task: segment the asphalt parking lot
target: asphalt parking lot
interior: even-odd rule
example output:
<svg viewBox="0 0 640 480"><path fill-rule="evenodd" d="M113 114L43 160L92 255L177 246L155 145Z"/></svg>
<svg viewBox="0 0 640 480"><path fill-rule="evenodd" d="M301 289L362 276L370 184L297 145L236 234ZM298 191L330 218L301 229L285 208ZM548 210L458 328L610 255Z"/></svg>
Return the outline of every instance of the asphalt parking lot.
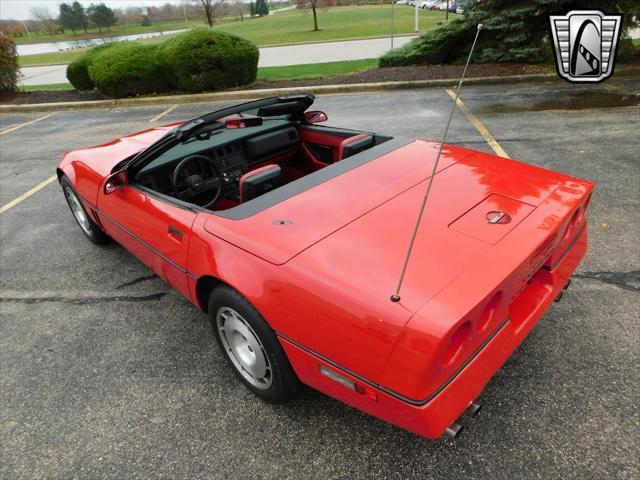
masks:
<svg viewBox="0 0 640 480"><path fill-rule="evenodd" d="M640 231L640 80L615 78L603 84L585 87L559 82L511 85L466 86L461 97L467 108L511 157L598 182L590 210L590 249L563 301L553 306L534 331L488 385L481 398L484 408L456 441L428 441L359 412L309 389L288 406L268 406L253 396L232 376L215 344L206 316L177 294L119 246L96 247L83 238L55 181L0 214L0 465L2 478L341 478L350 479L395 478L637 478L640 473L639 365ZM14 129L47 113L13 114L0 116L0 206L6 204L52 176L62 152L216 109L222 104L182 105L153 122L168 106L59 112L38 122ZM419 90L320 97L316 105L330 116L327 124L439 140L452 100L444 89ZM456 111L448 141L491 153L493 149L462 110Z"/></svg>

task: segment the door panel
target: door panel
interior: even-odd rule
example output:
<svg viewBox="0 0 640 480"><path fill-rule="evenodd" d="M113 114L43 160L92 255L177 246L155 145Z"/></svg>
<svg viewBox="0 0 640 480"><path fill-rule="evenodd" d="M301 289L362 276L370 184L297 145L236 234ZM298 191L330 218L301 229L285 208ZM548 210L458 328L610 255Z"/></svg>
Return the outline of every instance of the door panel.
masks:
<svg viewBox="0 0 640 480"><path fill-rule="evenodd" d="M309 166L315 170L322 168L338 160L338 153L340 144L347 138L357 135L359 132L347 130L342 130L324 127L300 127L299 132L300 142L303 150L308 160ZM319 149L326 150L326 155L331 156L331 162L326 162L327 158L321 158L324 156L318 154Z"/></svg>
<svg viewBox="0 0 640 480"><path fill-rule="evenodd" d="M178 207L143 192L131 186L126 186L107 195L101 192L98 199L98 206L100 219L107 233L149 267L155 273L166 281L186 297L190 298L187 277L187 257L192 225L197 214L185 208Z"/></svg>

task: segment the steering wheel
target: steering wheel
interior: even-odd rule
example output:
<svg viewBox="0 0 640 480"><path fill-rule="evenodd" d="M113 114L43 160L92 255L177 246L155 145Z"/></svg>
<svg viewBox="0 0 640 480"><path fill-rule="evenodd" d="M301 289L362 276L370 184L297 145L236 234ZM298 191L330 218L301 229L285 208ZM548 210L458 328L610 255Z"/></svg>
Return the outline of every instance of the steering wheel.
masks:
<svg viewBox="0 0 640 480"><path fill-rule="evenodd" d="M196 155L187 156L177 164L172 176L172 186L179 199L187 201L196 196L210 192L212 198L200 206L206 208L212 205L219 199L222 189L222 184L219 172L211 159L204 155ZM203 174L202 169L198 163L202 161L208 162L213 171L213 175L207 178Z"/></svg>

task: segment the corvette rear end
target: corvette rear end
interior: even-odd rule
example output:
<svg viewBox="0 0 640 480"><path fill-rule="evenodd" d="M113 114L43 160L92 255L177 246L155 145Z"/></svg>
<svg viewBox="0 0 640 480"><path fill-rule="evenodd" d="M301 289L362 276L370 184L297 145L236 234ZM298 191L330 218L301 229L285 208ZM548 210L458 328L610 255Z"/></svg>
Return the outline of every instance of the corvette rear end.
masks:
<svg viewBox="0 0 640 480"><path fill-rule="evenodd" d="M227 230L219 225L214 233L280 267L287 277L297 279L295 295L287 286L264 307L299 378L306 384L380 418L432 439L459 429L458 418L474 403L484 386L528 334L555 299L559 299L587 248L586 210L594 184L493 155L447 146L434 181L431 200L417 235L416 244L399 303L388 300L397 279L428 174L435 159L436 144L417 140L355 170L294 198L242 222L230 223ZM262 223L261 245L242 243L247 231ZM389 187L383 191L370 190L367 182L382 176ZM316 217L294 205L312 205L311 197L327 199L314 207ZM274 224L266 219L285 218L288 225Z"/></svg>

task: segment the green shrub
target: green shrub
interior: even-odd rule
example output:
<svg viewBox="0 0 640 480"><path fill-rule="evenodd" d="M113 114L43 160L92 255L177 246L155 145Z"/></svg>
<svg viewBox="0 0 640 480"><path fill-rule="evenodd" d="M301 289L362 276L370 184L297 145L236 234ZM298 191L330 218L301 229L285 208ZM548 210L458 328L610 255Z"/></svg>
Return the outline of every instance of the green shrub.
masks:
<svg viewBox="0 0 640 480"><path fill-rule="evenodd" d="M390 51L379 58L379 67L387 67L404 66L418 64L436 64L453 62L460 55L459 45L465 42L470 33L461 20L455 20L449 23L441 25L416 38L404 46Z"/></svg>
<svg viewBox="0 0 640 480"><path fill-rule="evenodd" d="M257 67L259 55L258 48L250 41L227 33L215 31L208 28L198 28L169 39L160 46L160 55L166 74L173 86L181 90L192 92L198 92L206 90L213 90L249 84L255 81L257 74Z"/></svg>
<svg viewBox="0 0 640 480"><path fill-rule="evenodd" d="M127 96L168 91L170 87L159 59L159 45L144 45L128 42L119 44L117 48L113 48L100 52L94 56L88 67L89 77L98 90L107 95L117 98Z"/></svg>
<svg viewBox="0 0 640 480"><path fill-rule="evenodd" d="M640 59L640 46L635 46L631 38L627 36L620 39L619 44L617 50L617 55L616 60L620 62L629 62L636 61Z"/></svg>
<svg viewBox="0 0 640 480"><path fill-rule="evenodd" d="M76 90L92 90L95 86L90 78L88 70L91 63L97 55L105 51L123 45L118 43L108 43L94 47L73 61L67 66L66 74L67 78Z"/></svg>
<svg viewBox="0 0 640 480"><path fill-rule="evenodd" d="M553 62L549 32L549 15L562 13L577 8L579 2L572 0L539 0L517 1L493 0L475 0L466 2L464 6L465 12L464 16L426 32L407 45L382 56L379 60L380 67L435 63L456 63L463 62L469 52L478 24L483 24L484 28L478 39L478 43L471 61L475 63L502 62L523 62L528 63ZM589 2L591 9L624 15L623 38L627 38L626 31L637 23L633 19L639 17L638 2L626 0L593 0ZM636 52L626 40L619 45L619 60L633 59Z"/></svg>
<svg viewBox="0 0 640 480"><path fill-rule="evenodd" d="M0 93L14 93L17 89L18 71L19 69L17 53L15 43L6 35L0 34Z"/></svg>

